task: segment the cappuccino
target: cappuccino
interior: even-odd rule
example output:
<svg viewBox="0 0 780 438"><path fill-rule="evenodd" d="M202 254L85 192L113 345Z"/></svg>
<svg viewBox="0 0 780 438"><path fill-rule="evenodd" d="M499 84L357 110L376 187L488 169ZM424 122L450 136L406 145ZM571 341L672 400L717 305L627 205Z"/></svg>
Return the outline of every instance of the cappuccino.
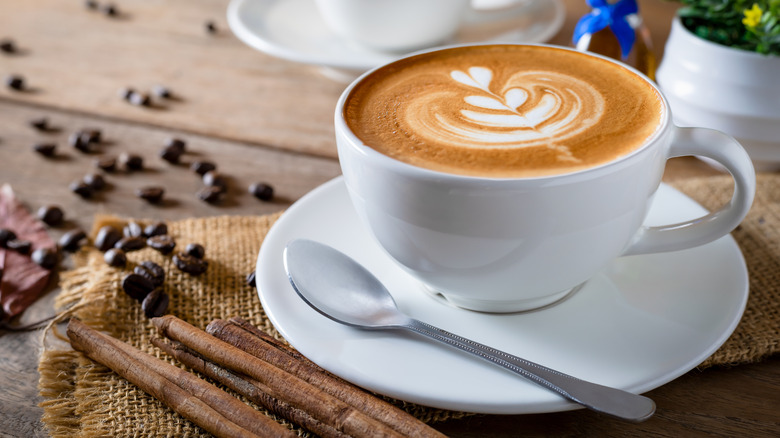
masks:
<svg viewBox="0 0 780 438"><path fill-rule="evenodd" d="M455 174L498 178L547 176L578 171L608 163L628 154L642 146L660 129L665 106L658 91L642 77L612 62L570 50L545 46L487 45L453 48L413 56L384 66L364 77L350 92L343 109L343 116L350 130L366 145L385 155L418 167Z"/></svg>

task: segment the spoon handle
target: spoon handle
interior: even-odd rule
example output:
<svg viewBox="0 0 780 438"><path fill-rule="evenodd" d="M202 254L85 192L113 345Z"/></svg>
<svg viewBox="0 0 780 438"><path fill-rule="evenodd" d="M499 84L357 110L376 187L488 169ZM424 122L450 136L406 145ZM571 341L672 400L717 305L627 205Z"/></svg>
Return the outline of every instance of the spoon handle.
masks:
<svg viewBox="0 0 780 438"><path fill-rule="evenodd" d="M399 326L446 344L503 367L557 393L569 400L596 411L638 423L647 419L655 412L655 403L649 398L621 390L585 381L462 337L417 320L410 319L409 323Z"/></svg>

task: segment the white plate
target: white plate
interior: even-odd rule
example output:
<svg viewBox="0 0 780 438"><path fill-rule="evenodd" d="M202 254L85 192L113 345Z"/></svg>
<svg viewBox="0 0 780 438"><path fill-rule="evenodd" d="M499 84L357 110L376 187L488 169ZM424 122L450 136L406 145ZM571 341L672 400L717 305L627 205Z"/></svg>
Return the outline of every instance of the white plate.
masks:
<svg viewBox="0 0 780 438"><path fill-rule="evenodd" d="M358 260L385 283L403 311L422 321L583 379L637 393L646 392L680 376L706 359L728 338L741 318L748 297L748 279L744 258L730 235L707 245L685 251L621 258L586 284L581 290L557 305L533 312L505 315L479 313L452 307L424 292L414 279L394 265L358 220L346 192L341 176L304 195L274 224L261 247L257 264L258 291L264 308L274 326L298 350L329 371L370 390L402 400L438 408L496 414L540 413L573 409L578 406L500 368L416 336L393 332L364 331L340 325L314 311L298 297L288 282L282 263L283 248L290 239L307 238L329 244ZM664 223L702 215L703 208L667 185L660 186L647 222Z"/></svg>
<svg viewBox="0 0 780 438"><path fill-rule="evenodd" d="M361 72L396 59L404 55L399 53L386 53L373 51L348 43L337 36L326 26L313 0L231 0L227 12L228 24L235 35L249 46L273 56L297 62L332 68ZM528 13L489 28L468 28L459 33L449 44L458 44L474 42L515 42L538 43L544 42L554 36L562 26L565 16L565 10L559 0L529 0Z"/></svg>

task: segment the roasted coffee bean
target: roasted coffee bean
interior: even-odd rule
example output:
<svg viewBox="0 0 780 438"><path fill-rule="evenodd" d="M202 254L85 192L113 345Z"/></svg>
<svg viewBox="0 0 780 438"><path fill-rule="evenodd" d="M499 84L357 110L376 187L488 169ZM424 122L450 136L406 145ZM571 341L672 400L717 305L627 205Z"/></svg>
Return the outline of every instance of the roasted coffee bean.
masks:
<svg viewBox="0 0 780 438"><path fill-rule="evenodd" d="M148 294L143 300L141 304L141 307L146 317L151 318L161 317L166 313L169 305L169 297L161 288L157 288Z"/></svg>
<svg viewBox="0 0 780 438"><path fill-rule="evenodd" d="M186 148L186 143L184 140L177 138L169 138L166 142L165 147L167 148L171 148L178 149L181 153L185 152Z"/></svg>
<svg viewBox="0 0 780 438"><path fill-rule="evenodd" d="M166 87L161 85L155 85L152 90L155 95L161 98L166 98L164 99L170 98L172 97L172 93L169 88Z"/></svg>
<svg viewBox="0 0 780 438"><path fill-rule="evenodd" d="M83 141L85 141L88 143L100 143L102 140L102 132L100 129L92 128L84 129L78 131Z"/></svg>
<svg viewBox="0 0 780 438"><path fill-rule="evenodd" d="M203 259L205 255L205 249L202 245L195 243L191 243L186 246L185 251L188 255L199 259Z"/></svg>
<svg viewBox="0 0 780 438"><path fill-rule="evenodd" d="M82 132L78 131L71 134L68 139L68 143L74 148L78 150L83 153L93 153L92 144L83 137Z"/></svg>
<svg viewBox="0 0 780 438"><path fill-rule="evenodd" d="M250 286L251 287L256 287L256 271L252 271L251 273L247 275L246 280L246 284Z"/></svg>
<svg viewBox="0 0 780 438"><path fill-rule="evenodd" d="M200 275L206 271L209 263L205 260L194 257L184 252L179 252L172 257L173 261L177 268L183 272L196 276Z"/></svg>
<svg viewBox="0 0 780 438"><path fill-rule="evenodd" d="M138 197L152 204L156 204L160 203L163 199L165 191L164 188L157 186L148 186L141 188L137 189L135 193Z"/></svg>
<svg viewBox="0 0 780 438"><path fill-rule="evenodd" d="M126 252L136 251L142 249L146 247L146 239L142 237L123 237L116 243L114 247L122 250Z"/></svg>
<svg viewBox="0 0 780 438"><path fill-rule="evenodd" d="M132 104L138 106L148 106L151 102L150 98L148 94L135 91L131 91L128 101Z"/></svg>
<svg viewBox="0 0 780 438"><path fill-rule="evenodd" d="M110 248L105 252L104 256L104 260L109 266L116 267L125 267L127 263L127 258L126 254L123 250L116 248Z"/></svg>
<svg viewBox="0 0 780 438"><path fill-rule="evenodd" d="M206 161L196 161L191 164L190 169L195 172L202 176L207 172L214 170L216 170L216 166L214 163Z"/></svg>
<svg viewBox="0 0 780 438"><path fill-rule="evenodd" d="M124 100L128 101L135 91L132 87L126 87L119 90L118 95Z"/></svg>
<svg viewBox="0 0 780 438"><path fill-rule="evenodd" d="M214 34L217 32L217 28L215 22L210 20L204 23L204 28L208 34Z"/></svg>
<svg viewBox="0 0 780 438"><path fill-rule="evenodd" d="M32 249L32 242L26 240L18 239L19 238L10 240L6 244L6 248L10 249L20 254L25 255L29 254Z"/></svg>
<svg viewBox="0 0 780 438"><path fill-rule="evenodd" d="M183 140L176 138L171 138L166 141L165 147L161 151L159 156L172 164L179 164L181 155L185 152L186 144Z"/></svg>
<svg viewBox="0 0 780 438"><path fill-rule="evenodd" d="M55 205L47 205L39 208L37 212L37 216L41 221L50 226L54 227L58 226L62 224L64 220L64 212L59 206Z"/></svg>
<svg viewBox="0 0 780 438"><path fill-rule="evenodd" d="M102 175L98 174L91 173L86 175L81 180L87 185L94 191L99 191L103 190L106 186L106 182Z"/></svg>
<svg viewBox="0 0 780 438"><path fill-rule="evenodd" d="M40 131L47 131L51 128L50 127L48 123L48 119L45 117L40 117L42 118L37 118L32 120L29 122L32 127Z"/></svg>
<svg viewBox="0 0 780 438"><path fill-rule="evenodd" d="M56 153L56 144L52 143L37 143L33 145L33 150L43 156L48 157L53 157Z"/></svg>
<svg viewBox="0 0 780 438"><path fill-rule="evenodd" d="M118 9L115 5L111 4L107 4L102 7L102 12L106 15L112 17L116 16L120 13Z"/></svg>
<svg viewBox="0 0 780 438"><path fill-rule="evenodd" d="M155 286L159 286L163 284L165 277L165 271L161 266L154 262L148 260L141 262L141 264L135 267L134 272L140 275L145 276L151 280Z"/></svg>
<svg viewBox="0 0 780 438"><path fill-rule="evenodd" d="M172 164L177 164L180 162L180 158L182 154L181 150L170 146L163 148L160 152L160 157L166 161Z"/></svg>
<svg viewBox="0 0 780 438"><path fill-rule="evenodd" d="M134 221L129 221L123 228L123 233L122 233L124 237L144 237L144 232L143 227L138 223Z"/></svg>
<svg viewBox="0 0 780 438"><path fill-rule="evenodd" d="M133 274L134 273L143 277L147 279L157 286L162 285L162 281L158 284L152 274L147 270L138 264L133 270Z"/></svg>
<svg viewBox="0 0 780 438"><path fill-rule="evenodd" d="M151 292L155 289L154 284L149 279L134 273L126 275L122 282L122 287L126 294L132 298L140 302Z"/></svg>
<svg viewBox="0 0 780 438"><path fill-rule="evenodd" d="M139 170L143 169L143 158L138 155L127 153L122 153L119 158L119 162L121 163L122 167L129 171Z"/></svg>
<svg viewBox="0 0 780 438"><path fill-rule="evenodd" d="M17 237L16 233L9 229L1 228L0 229L0 248L6 248L8 242L17 238Z"/></svg>
<svg viewBox="0 0 780 438"><path fill-rule="evenodd" d="M31 257L32 261L40 266L45 269L50 270L54 268L57 264L59 260L59 255L55 249L51 248L39 248L32 252Z"/></svg>
<svg viewBox="0 0 780 438"><path fill-rule="evenodd" d="M117 159L112 156L102 156L94 161L95 166L100 169L107 172L115 172L117 165Z"/></svg>
<svg viewBox="0 0 780 438"><path fill-rule="evenodd" d="M199 200L209 203L215 203L221 200L224 192L220 187L207 186L199 190L196 194Z"/></svg>
<svg viewBox="0 0 780 438"><path fill-rule="evenodd" d="M62 235L58 242L59 247L68 252L75 252L80 249L83 242L87 237L86 233L80 229L74 229L67 232Z"/></svg>
<svg viewBox="0 0 780 438"><path fill-rule="evenodd" d="M227 178L217 172L217 171L214 170L207 172L203 175L202 179L205 185L212 187L218 187L223 191L227 191Z"/></svg>
<svg viewBox="0 0 780 438"><path fill-rule="evenodd" d="M151 237L160 235L164 235L168 233L168 228L166 222L156 222L156 223L148 225L144 228L143 234L147 237Z"/></svg>
<svg viewBox="0 0 780 438"><path fill-rule="evenodd" d="M95 238L94 244L100 251L105 252L114 247L118 241L122 238L122 234L114 226L107 225L100 228Z"/></svg>
<svg viewBox="0 0 780 438"><path fill-rule="evenodd" d="M270 201L273 197L274 191L273 187L265 183L260 182L249 185L249 193L261 200L266 201Z"/></svg>
<svg viewBox="0 0 780 438"><path fill-rule="evenodd" d="M4 40L0 40L0 51L4 53L12 54L17 52L17 48L16 45L13 40L9 39L2 39Z"/></svg>
<svg viewBox="0 0 780 438"><path fill-rule="evenodd" d="M78 135L78 142L82 145L80 151L87 153L92 153L98 151L96 146L98 142L91 140L91 134L83 131L78 132L73 134L74 136Z"/></svg>
<svg viewBox="0 0 780 438"><path fill-rule="evenodd" d="M18 75L8 75L5 79L6 86L14 90L21 91L25 89L25 82L23 77Z"/></svg>
<svg viewBox="0 0 780 438"><path fill-rule="evenodd" d="M70 190L84 199L88 199L92 197L94 193L93 189L87 184L80 180L71 183L69 187Z"/></svg>
<svg viewBox="0 0 780 438"><path fill-rule="evenodd" d="M164 234L166 235L156 235L151 237L147 239L147 245L152 248L164 255L170 254L176 246L175 240L170 235Z"/></svg>
<svg viewBox="0 0 780 438"><path fill-rule="evenodd" d="M140 266L142 266L155 276L155 278L159 278L159 282L162 283L165 277L165 272L163 268L158 264L152 261L148 260L141 262Z"/></svg>

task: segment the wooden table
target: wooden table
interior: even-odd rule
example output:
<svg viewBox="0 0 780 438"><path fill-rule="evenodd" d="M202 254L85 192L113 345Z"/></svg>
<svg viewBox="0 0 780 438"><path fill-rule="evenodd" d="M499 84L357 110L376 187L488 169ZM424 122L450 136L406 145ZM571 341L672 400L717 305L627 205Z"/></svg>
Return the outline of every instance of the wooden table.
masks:
<svg viewBox="0 0 780 438"><path fill-rule="evenodd" d="M317 68L276 59L248 48L231 35L225 20L226 0L139 0L117 4L120 14L114 17L86 9L82 1L40 0L5 0L0 3L0 38L12 37L20 49L18 54L0 55L0 75L23 74L30 88L24 93L0 87L0 183L9 183L32 210L52 202L64 207L70 225L89 229L95 213L166 219L196 216L263 214L282 210L314 187L340 174L331 125L333 106L344 85L323 77ZM585 411L519 416L477 416L435 425L450 436L702 436L780 436L780 357L757 364L692 372L647 394L658 403L658 413L644 424L628 424ZM37 392L39 333L0 333L0 435L16 437L45 436ZM91 202L79 199L67 190L68 183L92 171L93 157L81 154L67 145L68 134L86 127L101 128L106 139L104 150L109 153L133 152L147 157L147 169L141 173L109 175L110 188ZM201 183L187 168L168 165L155 156L169 137L186 138L192 159L211 159L233 180L226 201L215 207L194 198ZM654 51L660 56L676 4L655 0L640 1L640 7L657 44ZM156 83L170 87L176 98L158 101L151 107L132 106L116 95L123 86L149 91ZM716 172L693 159L676 159L668 167L666 180ZM169 201L162 206L151 206L134 197L133 190L152 181L166 187ZM551 41L568 46L575 20L585 12L585 0L566 0L568 13L563 29ZM55 288L13 323L23 324L51 314ZM245 188L254 181L267 181L277 189L274 202L261 202L248 195ZM45 159L30 151L33 142L57 142L60 153L57 159ZM33 130L27 122L45 115L57 130L46 134ZM217 32L209 35L203 27L207 21L214 21Z"/></svg>

